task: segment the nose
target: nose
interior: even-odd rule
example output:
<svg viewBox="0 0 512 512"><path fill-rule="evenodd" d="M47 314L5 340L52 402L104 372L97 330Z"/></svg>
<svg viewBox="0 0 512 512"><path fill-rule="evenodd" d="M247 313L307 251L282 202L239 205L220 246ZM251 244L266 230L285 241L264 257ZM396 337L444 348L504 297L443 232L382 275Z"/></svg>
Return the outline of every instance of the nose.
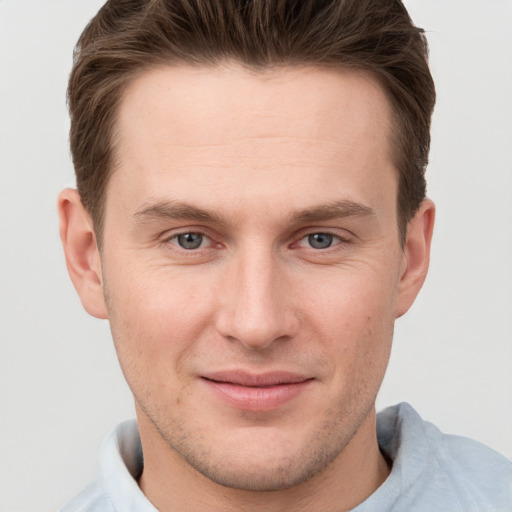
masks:
<svg viewBox="0 0 512 512"><path fill-rule="evenodd" d="M230 268L223 277L223 283L219 291L220 308L217 313L217 331L224 337L232 341L237 341L249 349L256 350L266 349L278 340L290 339L296 335L299 325L299 320L294 310L291 290L287 283L287 278L277 259L271 252L253 250L237 256L230 263Z"/></svg>

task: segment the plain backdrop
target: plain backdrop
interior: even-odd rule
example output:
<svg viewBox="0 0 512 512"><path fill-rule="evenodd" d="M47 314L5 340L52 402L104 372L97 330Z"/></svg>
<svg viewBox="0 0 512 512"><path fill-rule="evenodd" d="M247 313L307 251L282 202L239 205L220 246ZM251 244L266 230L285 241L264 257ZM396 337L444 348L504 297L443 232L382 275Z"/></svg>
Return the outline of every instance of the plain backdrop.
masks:
<svg viewBox="0 0 512 512"><path fill-rule="evenodd" d="M87 317L68 279L58 237L56 195L61 188L75 183L67 145L68 120L65 102L65 91L75 40L101 3L97 0L0 0L0 290L0 512L47 512L57 509L90 481L95 471L97 450L105 433L120 420L134 415L131 396L119 370L106 322ZM512 4L511 0L408 0L406 4L417 25L426 28L431 47L431 65L439 94L434 118L431 162L428 172L429 195L437 202L438 212L430 275L421 295L407 316L397 322L391 365L378 399L378 408L405 400L445 431L477 438L512 458Z"/></svg>

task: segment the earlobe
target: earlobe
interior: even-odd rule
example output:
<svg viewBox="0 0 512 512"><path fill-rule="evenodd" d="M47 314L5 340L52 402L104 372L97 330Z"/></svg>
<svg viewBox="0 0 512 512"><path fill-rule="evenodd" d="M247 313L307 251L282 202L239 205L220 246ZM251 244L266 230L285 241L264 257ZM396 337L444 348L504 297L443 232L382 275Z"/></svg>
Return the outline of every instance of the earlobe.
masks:
<svg viewBox="0 0 512 512"><path fill-rule="evenodd" d="M425 199L421 204L413 219L409 223L407 230L406 241L403 250L404 263L399 282L396 315L397 318L406 313L413 303L423 284L427 274L430 258L430 249L433 231L435 216L435 204L429 199Z"/></svg>
<svg viewBox="0 0 512 512"><path fill-rule="evenodd" d="M103 293L100 256L91 220L80 199L78 192L73 189L65 189L58 196L58 208L60 224L60 235L65 255L68 272L81 300L82 304L88 313L95 317L103 319L107 318L107 312Z"/></svg>

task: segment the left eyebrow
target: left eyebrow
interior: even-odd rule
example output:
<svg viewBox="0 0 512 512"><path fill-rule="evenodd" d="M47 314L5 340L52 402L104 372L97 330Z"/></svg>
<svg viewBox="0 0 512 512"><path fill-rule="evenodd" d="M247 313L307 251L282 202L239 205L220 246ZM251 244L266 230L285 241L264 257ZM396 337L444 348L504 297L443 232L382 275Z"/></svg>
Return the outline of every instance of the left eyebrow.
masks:
<svg viewBox="0 0 512 512"><path fill-rule="evenodd" d="M340 200L329 204L314 206L310 208L293 213L290 219L290 223L297 224L325 221L335 219L350 217L375 217L376 215L374 210L368 206L349 200Z"/></svg>

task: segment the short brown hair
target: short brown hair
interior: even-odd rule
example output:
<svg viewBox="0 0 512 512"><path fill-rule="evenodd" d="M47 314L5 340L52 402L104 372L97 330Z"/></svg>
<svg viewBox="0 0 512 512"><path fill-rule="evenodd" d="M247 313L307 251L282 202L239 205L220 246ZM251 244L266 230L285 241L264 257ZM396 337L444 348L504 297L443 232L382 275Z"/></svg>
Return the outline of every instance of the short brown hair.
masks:
<svg viewBox="0 0 512 512"><path fill-rule="evenodd" d="M399 175L399 184L397 209L400 237L404 241L408 222L413 217L426 193L425 173L430 143L430 122L435 100L435 89L428 65L428 49L423 30L415 28L401 0L109 0L85 28L75 48L74 63L68 86L68 101L71 119L70 143L81 200L91 215L99 241L102 233L103 209L109 176L115 164L115 141L116 113L125 88L139 73L156 66L177 64L214 65L227 60L234 60L256 69L284 66L306 65L352 68L368 72L378 79L390 99L394 114L393 155Z"/></svg>

